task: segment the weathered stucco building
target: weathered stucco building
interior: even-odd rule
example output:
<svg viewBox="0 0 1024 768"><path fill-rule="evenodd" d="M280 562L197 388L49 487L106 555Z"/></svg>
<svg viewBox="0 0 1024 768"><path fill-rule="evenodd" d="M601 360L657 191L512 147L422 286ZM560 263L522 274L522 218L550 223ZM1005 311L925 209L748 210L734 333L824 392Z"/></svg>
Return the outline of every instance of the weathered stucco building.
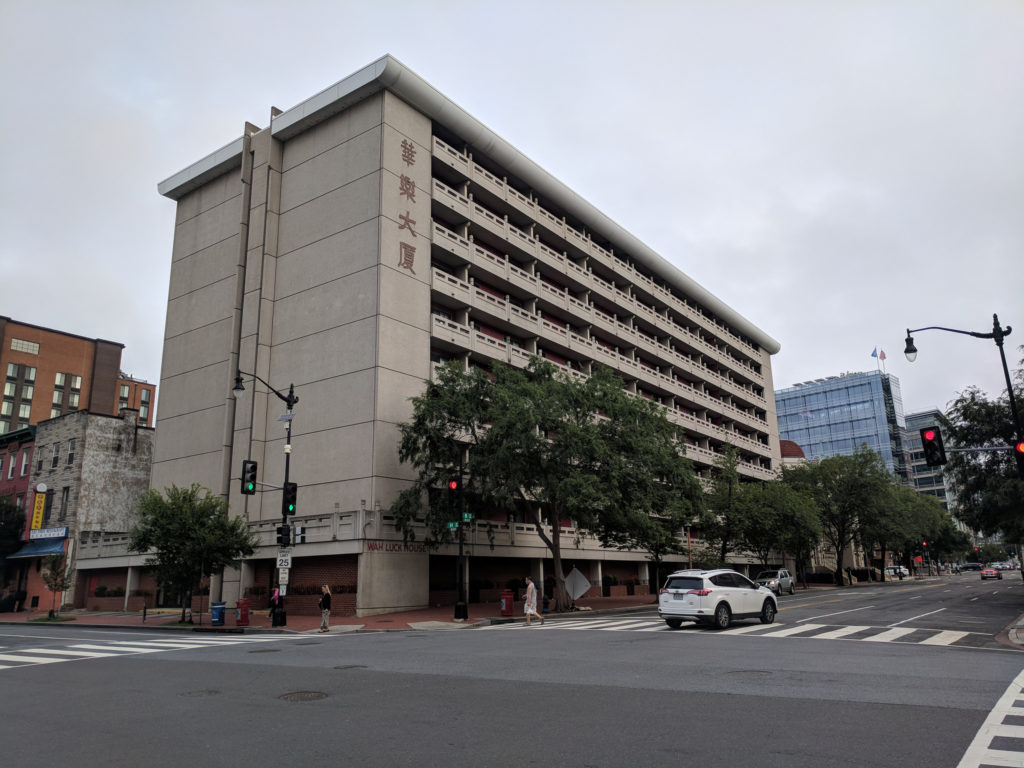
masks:
<svg viewBox="0 0 1024 768"><path fill-rule="evenodd" d="M200 483L230 498L230 507L260 532L263 545L255 558L213 588L227 600L270 585L284 471L283 405L253 374L283 392L292 384L301 401L294 410L290 479L300 483L297 522L306 529L305 542L295 547L290 593L325 580L344 588L361 614L420 606L452 596L455 547L432 552L400 542L386 510L412 475L397 459L397 425L411 414L410 402L441 360L486 367L498 360L522 367L532 354L547 358L572 376L585 376L597 362L620 371L632 392L658 401L686 431L688 456L705 473L728 442L740 448L742 473L750 479L773 478L780 462L770 360L779 344L388 55L288 111L273 110L268 128L246 123L243 136L158 185L177 205L152 487ZM482 593L528 571L542 580L547 551L531 524L482 512L469 536L469 582ZM598 586L610 576L647 588L645 554L606 550L584 536L569 561ZM261 493L243 497L238 481L242 459L257 460ZM236 401L231 390L240 369L247 391Z"/></svg>

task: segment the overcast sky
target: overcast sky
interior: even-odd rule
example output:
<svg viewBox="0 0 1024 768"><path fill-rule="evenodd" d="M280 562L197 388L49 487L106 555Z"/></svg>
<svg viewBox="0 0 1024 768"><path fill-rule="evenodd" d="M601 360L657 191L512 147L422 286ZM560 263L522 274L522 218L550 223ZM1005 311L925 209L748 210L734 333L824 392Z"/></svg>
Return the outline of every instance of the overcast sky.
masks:
<svg viewBox="0 0 1024 768"><path fill-rule="evenodd" d="M902 354L906 329L935 325L990 333L993 312L1015 329L1007 342L1008 360L1016 368L1024 335L1024 1L778 1L766 0L518 2L309 2L0 0L0 145L4 150L0 191L0 313L17 320L124 343L123 369L150 382L159 380L175 203L157 195L157 183L241 135L244 120L267 126L271 107L289 108L388 52L782 344L772 363L776 388L843 372L876 370L875 348L886 351L886 370L900 379L906 412L942 407L971 384L995 396L1005 388L995 343L933 330L914 335L920 355L912 366Z"/></svg>

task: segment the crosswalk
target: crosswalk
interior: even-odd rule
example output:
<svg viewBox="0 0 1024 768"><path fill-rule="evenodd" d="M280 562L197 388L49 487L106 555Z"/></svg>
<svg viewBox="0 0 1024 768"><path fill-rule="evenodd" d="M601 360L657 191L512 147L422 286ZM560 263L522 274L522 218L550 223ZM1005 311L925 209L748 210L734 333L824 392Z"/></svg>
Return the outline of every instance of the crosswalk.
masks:
<svg viewBox="0 0 1024 768"><path fill-rule="evenodd" d="M70 661L203 648L272 642L282 640L280 636L268 637L239 636L235 637L197 638L142 638L130 640L111 640L77 643L57 648L38 647L24 648L7 648L0 645L0 670Z"/></svg>
<svg viewBox="0 0 1024 768"><path fill-rule="evenodd" d="M786 638L793 637L828 640L840 639L879 643L904 643L934 646L982 647L991 641L990 635L965 631L909 628L905 627L875 627L867 625L836 625L809 623L737 624L726 630L716 631L688 623L678 630L670 629L661 618L619 618L599 620L580 619L548 621L541 625L536 623L529 627L522 623L494 625L481 629L513 631L543 631L548 630L650 632L671 632L679 634L713 631L717 635L742 635L771 638Z"/></svg>

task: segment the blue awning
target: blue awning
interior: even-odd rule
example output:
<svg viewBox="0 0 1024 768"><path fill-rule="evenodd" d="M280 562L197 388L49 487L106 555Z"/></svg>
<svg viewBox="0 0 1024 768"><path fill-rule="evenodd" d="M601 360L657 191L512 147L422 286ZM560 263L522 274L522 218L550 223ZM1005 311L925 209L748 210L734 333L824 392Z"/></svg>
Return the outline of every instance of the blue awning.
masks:
<svg viewBox="0 0 1024 768"><path fill-rule="evenodd" d="M41 539L28 542L22 546L20 550L13 554L8 555L6 559L10 559L38 557L54 554L63 553L65 539L61 538L54 538L50 539Z"/></svg>

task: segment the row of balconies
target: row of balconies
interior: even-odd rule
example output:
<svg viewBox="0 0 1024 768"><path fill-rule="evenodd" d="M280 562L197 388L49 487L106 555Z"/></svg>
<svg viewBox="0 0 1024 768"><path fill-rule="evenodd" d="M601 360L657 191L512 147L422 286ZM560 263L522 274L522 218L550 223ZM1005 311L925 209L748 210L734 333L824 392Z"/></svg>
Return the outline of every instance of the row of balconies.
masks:
<svg viewBox="0 0 1024 768"><path fill-rule="evenodd" d="M714 372L701 361L693 358L661 340L656 340L600 310L573 297L571 304L565 304L580 320L581 325L588 324L649 354L660 362L662 367L672 366L688 372L696 378L715 383L727 393L757 406L765 407L764 395L754 392L752 386ZM567 342L573 336L578 337L577 349L590 358L596 346L593 341L573 332L571 326L556 323L529 312L507 300L496 296L437 268L433 270L432 287L439 292L486 314L523 326L524 330L573 349ZM536 290L546 299L550 295L564 295L543 280L531 276ZM701 340L675 325L683 339L699 346ZM495 256L487 250L474 247L484 261L493 262ZM632 363L633 358L625 356Z"/></svg>
<svg viewBox="0 0 1024 768"><path fill-rule="evenodd" d="M727 421L734 421L756 433L766 431L767 425L723 402L711 397L688 384L656 372L649 372L621 354L613 355L597 346L590 347L593 359L672 393L673 397L686 401L696 408L703 408ZM436 338L491 360L496 360L519 367L525 367L535 352L481 332L468 325L435 315L433 319L432 335ZM708 418L687 413L678 406L665 406L666 414L673 422L703 437L730 443L764 457L769 457L771 452L768 443L747 436L740 431L715 424ZM555 361L550 362L572 378L585 379L587 374L572 367ZM570 341L582 345L589 341L575 335ZM713 460L715 455L709 452L707 458Z"/></svg>
<svg viewBox="0 0 1024 768"><path fill-rule="evenodd" d="M523 214L576 250L581 256L593 259L611 273L626 277L638 288L652 298L659 300L672 309L687 314L716 335L725 335L734 347L741 350L755 361L759 360L758 351L750 342L742 338L722 322L704 314L696 304L675 294L669 289L641 273L628 263L593 241L588 233L575 229L562 218L556 216L531 197L523 194L473 161L471 156L461 152L434 136L433 141L433 155L437 158L517 211ZM435 199L442 199L469 219L472 203L468 197L435 180ZM502 218L481 207L481 217L494 225L496 234L501 234ZM513 226L508 238L513 242L534 240Z"/></svg>

